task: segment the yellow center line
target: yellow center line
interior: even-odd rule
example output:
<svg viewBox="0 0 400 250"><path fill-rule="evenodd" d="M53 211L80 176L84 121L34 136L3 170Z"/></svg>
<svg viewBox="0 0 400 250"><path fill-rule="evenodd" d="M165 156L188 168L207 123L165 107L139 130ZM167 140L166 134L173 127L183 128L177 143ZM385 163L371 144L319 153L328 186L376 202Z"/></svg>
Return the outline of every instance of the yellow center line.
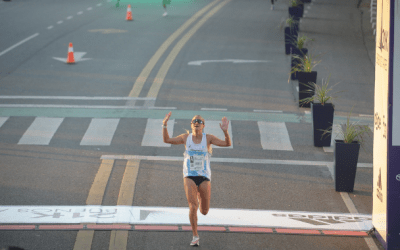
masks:
<svg viewBox="0 0 400 250"><path fill-rule="evenodd" d="M105 191L114 163L114 160L102 160L101 164L95 178L90 190L86 203L88 205L101 205L102 203ZM74 250L90 250L91 248L93 238L94 234L94 230L79 230L75 241Z"/></svg>
<svg viewBox="0 0 400 250"><path fill-rule="evenodd" d="M202 15L218 2L221 0L216 0L209 4L199 11L188 20L165 41L156 52L149 61L145 67L137 78L134 84L132 89L129 94L129 97L138 97L149 75L156 64L161 57L168 48L177 37L183 33L185 29L186 29Z"/></svg>
<svg viewBox="0 0 400 250"><path fill-rule="evenodd" d="M121 205L132 206L136 182L139 170L140 160L128 160L126 166L125 171L121 185L117 203L117 205ZM110 238L109 250L126 250L127 246L128 234L128 230L112 230Z"/></svg>
<svg viewBox="0 0 400 250"><path fill-rule="evenodd" d="M170 67L178 54L187 42L202 25L225 5L231 0L226 0L221 3L215 7L209 12L193 27L187 32L175 46L170 53L162 65L156 76L150 89L146 97L152 97L156 98L161 87L163 83L167 73Z"/></svg>

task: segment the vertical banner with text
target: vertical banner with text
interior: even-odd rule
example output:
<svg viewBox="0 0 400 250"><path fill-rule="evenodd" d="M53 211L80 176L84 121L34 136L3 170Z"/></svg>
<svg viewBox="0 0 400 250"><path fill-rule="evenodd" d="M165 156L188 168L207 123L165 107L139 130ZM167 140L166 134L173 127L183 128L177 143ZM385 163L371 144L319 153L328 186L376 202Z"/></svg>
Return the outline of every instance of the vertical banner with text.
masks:
<svg viewBox="0 0 400 250"><path fill-rule="evenodd" d="M386 249L400 249L400 215L399 211L400 203L400 132L398 128L400 127L400 105L399 101L400 93L400 10L399 2L394 0L377 0L376 41L375 87L374 134L373 165L373 224L377 232L378 238L382 242Z"/></svg>

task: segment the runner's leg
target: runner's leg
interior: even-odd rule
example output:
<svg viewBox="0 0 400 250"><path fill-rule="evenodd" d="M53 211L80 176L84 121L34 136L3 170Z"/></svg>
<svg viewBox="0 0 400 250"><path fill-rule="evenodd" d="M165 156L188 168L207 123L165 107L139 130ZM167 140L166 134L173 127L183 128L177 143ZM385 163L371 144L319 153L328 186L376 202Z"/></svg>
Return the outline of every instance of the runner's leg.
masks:
<svg viewBox="0 0 400 250"><path fill-rule="evenodd" d="M192 229L193 235L194 236L198 236L197 227L197 216L198 202L197 197L198 189L194 181L188 178L184 178L184 187L187 199L189 206L189 217Z"/></svg>
<svg viewBox="0 0 400 250"><path fill-rule="evenodd" d="M200 212L204 215L206 215L208 213L210 205L211 191L211 182L209 181L204 181L198 186L199 194L200 200L199 198L200 204Z"/></svg>

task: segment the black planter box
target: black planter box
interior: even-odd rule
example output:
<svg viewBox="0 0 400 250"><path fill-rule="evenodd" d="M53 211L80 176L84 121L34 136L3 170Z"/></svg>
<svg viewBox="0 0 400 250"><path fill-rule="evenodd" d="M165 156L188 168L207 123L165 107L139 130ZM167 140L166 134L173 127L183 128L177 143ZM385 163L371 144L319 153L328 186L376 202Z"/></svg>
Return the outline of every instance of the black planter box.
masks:
<svg viewBox="0 0 400 250"><path fill-rule="evenodd" d="M291 48L291 54L294 55L302 56L307 55L308 51L307 47L300 50L297 47L293 46ZM300 60L295 58L292 55L291 60L291 69L296 65L300 63ZM292 73L291 76L291 80L297 80L298 78L298 77L297 73Z"/></svg>
<svg viewBox="0 0 400 250"><path fill-rule="evenodd" d="M323 135L324 131L328 130L333 125L334 111L334 107L332 103L326 103L323 105L320 103L311 103L311 107L313 123L313 139L315 147L329 147L331 144L331 133L327 133Z"/></svg>
<svg viewBox="0 0 400 250"><path fill-rule="evenodd" d="M295 18L299 18L303 17L303 14L304 10L301 6L301 5L296 6L298 7L290 7L288 8L289 16Z"/></svg>
<svg viewBox="0 0 400 250"><path fill-rule="evenodd" d="M305 98L312 97L314 94L314 90L309 87L308 86L310 82L316 83L317 76L317 72L315 71L311 71L313 72L297 72L297 75L299 83L299 106L302 107L310 107L310 103L306 104L300 104L300 100L304 99Z"/></svg>
<svg viewBox="0 0 400 250"><path fill-rule="evenodd" d="M342 140L335 140L334 161L334 171L335 187L335 191L340 192L353 192L355 180L360 144L356 141L350 143L346 143Z"/></svg>
<svg viewBox="0 0 400 250"><path fill-rule="evenodd" d="M298 25L293 25L293 27L292 28L288 27L285 27L285 34L284 32L285 38L285 54L288 55L290 54L293 49L292 50L293 46L294 48L293 41L296 41L298 36Z"/></svg>

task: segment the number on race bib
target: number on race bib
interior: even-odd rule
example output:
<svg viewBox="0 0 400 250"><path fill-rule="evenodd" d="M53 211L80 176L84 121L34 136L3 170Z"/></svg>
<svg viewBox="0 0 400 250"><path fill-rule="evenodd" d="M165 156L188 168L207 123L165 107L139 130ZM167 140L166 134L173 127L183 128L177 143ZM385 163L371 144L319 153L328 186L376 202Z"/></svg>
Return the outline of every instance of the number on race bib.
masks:
<svg viewBox="0 0 400 250"><path fill-rule="evenodd" d="M202 155L194 155L190 157L190 169L193 171L200 171L204 169L204 156Z"/></svg>

